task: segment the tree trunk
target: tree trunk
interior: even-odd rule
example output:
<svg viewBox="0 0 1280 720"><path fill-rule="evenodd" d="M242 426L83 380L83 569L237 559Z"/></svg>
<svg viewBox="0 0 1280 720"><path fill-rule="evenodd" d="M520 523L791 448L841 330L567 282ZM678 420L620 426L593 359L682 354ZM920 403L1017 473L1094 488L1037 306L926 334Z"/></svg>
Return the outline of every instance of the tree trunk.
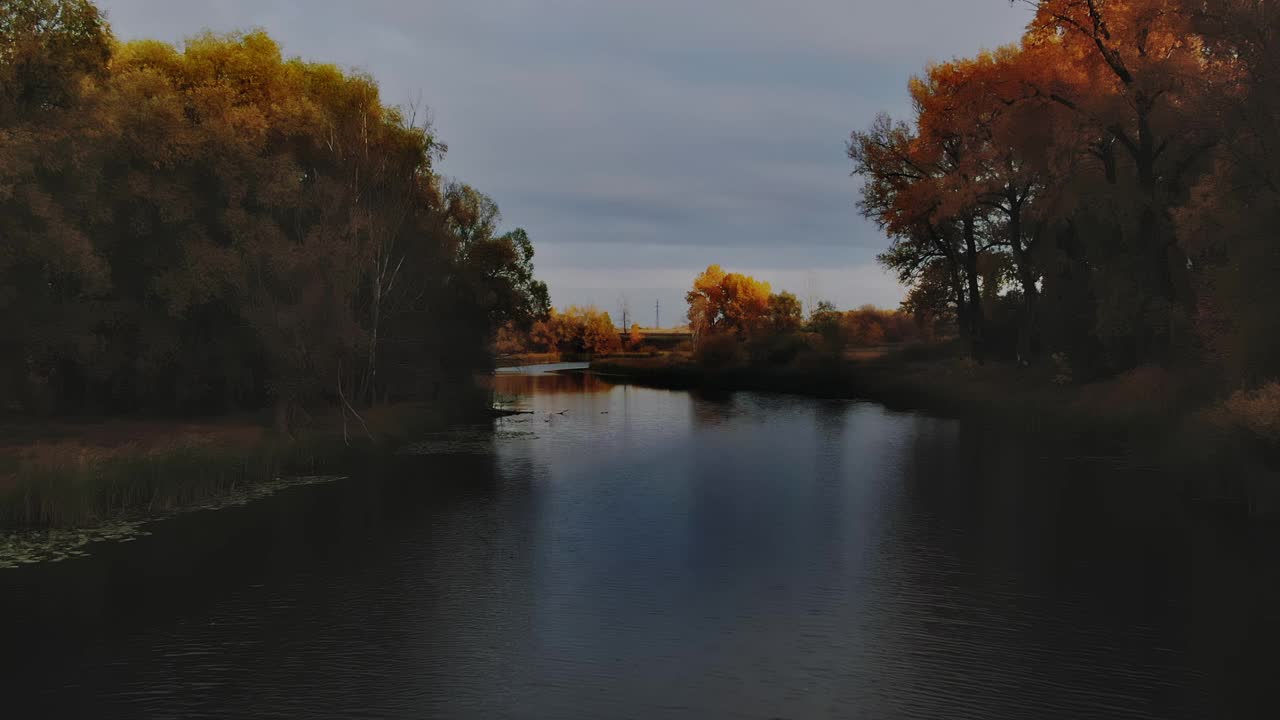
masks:
<svg viewBox="0 0 1280 720"><path fill-rule="evenodd" d="M965 272L967 283L969 311L971 353L976 362L983 364L985 360L984 335L985 319L978 282L976 237L975 236L975 223L972 216L966 216L963 221L963 230L965 245Z"/></svg>
<svg viewBox="0 0 1280 720"><path fill-rule="evenodd" d="M957 327L961 341L966 346L970 345L970 333L969 310L964 287L961 269L958 263L954 257L948 256L948 268L951 291L956 305Z"/></svg>
<svg viewBox="0 0 1280 720"><path fill-rule="evenodd" d="M377 347L379 339L380 312L381 308L383 271L379 254L374 260L373 267L374 296L371 306L371 335L366 369L358 395L359 401L371 404L376 395L376 377Z"/></svg>
<svg viewBox="0 0 1280 720"><path fill-rule="evenodd" d="M1138 226L1138 253L1145 270L1148 298L1145 302L1147 319L1141 332L1138 362L1149 359L1167 361L1173 354L1176 337L1176 328L1184 311L1191 307L1190 286L1186 280L1186 257L1174 240L1165 205L1160 196L1159 181L1156 164L1158 154L1150 121L1149 102L1141 93L1138 97L1138 142L1134 157L1141 195L1141 204ZM1160 303L1161 307L1151 307L1153 301Z"/></svg>
<svg viewBox="0 0 1280 720"><path fill-rule="evenodd" d="M1020 365L1029 365L1035 360L1036 346L1038 291L1035 277L1028 254L1022 243L1023 233L1022 226L1021 207L1016 197L1010 197L1009 239L1016 271L1023 296L1023 307L1020 322L1017 352L1017 360Z"/></svg>
<svg viewBox="0 0 1280 720"><path fill-rule="evenodd" d="M274 406L274 428L277 433L293 438L292 427L292 402L291 398L284 396L278 396L275 401Z"/></svg>

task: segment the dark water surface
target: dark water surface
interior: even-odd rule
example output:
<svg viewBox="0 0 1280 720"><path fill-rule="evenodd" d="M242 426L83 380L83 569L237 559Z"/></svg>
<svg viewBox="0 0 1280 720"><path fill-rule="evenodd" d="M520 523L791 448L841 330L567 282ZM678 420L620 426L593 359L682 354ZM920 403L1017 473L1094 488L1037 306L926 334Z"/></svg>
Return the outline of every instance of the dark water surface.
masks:
<svg viewBox="0 0 1280 720"><path fill-rule="evenodd" d="M1276 540L1152 486L1178 487L1178 478L1056 447L1051 441L866 404L744 393L712 397L611 384L583 375L504 373L494 383L536 414L507 418L482 435L436 438L377 474L291 490L245 507L189 515L151 525L152 535L126 544L96 545L91 558L0 572L0 711L5 717L554 718L1275 718L1280 587Z"/></svg>

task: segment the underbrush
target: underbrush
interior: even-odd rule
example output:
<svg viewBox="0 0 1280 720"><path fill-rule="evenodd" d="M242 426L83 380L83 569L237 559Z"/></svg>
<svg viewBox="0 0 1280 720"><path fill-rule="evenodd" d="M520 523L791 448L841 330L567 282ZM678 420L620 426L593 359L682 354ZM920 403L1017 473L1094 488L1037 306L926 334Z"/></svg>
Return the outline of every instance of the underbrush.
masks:
<svg viewBox="0 0 1280 720"><path fill-rule="evenodd" d="M339 419L330 417L289 437L264 431L236 433L236 440L176 435L161 442L135 442L105 447L68 440L32 444L5 456L0 476L0 530L91 527L122 517L163 513L213 500L282 476L339 473L387 453L399 443L447 422L441 412L416 403L372 409L362 415L363 424L349 416L345 431Z"/></svg>

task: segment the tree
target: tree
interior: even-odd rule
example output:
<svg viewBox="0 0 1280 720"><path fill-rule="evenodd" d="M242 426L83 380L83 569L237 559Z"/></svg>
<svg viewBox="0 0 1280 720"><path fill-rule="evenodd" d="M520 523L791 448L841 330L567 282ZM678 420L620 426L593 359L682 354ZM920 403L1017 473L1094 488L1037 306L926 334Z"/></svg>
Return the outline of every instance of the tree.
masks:
<svg viewBox="0 0 1280 720"><path fill-rule="evenodd" d="M693 288L685 297L689 305L688 318L696 338L718 334L731 334L746 339L760 329L766 321L769 310L770 288L768 284L748 276L736 273L726 273L717 265L711 265L694 280Z"/></svg>
<svg viewBox="0 0 1280 720"><path fill-rule="evenodd" d="M528 335L531 344L547 352L557 352L564 341L562 330L564 326L553 307L544 318L537 320L532 324Z"/></svg>
<svg viewBox="0 0 1280 720"><path fill-rule="evenodd" d="M1202 41L1194 31L1195 4L1180 0L1029 0L1037 12L1023 43L1043 75L1028 83L1037 99L1070 109L1093 137L1077 149L1097 159L1106 193L1096 193L1103 202L1089 203L1097 225L1109 229L1107 271L1101 276L1099 332L1108 337L1130 339L1127 349L1111 344L1122 365L1167 357L1184 338L1189 310L1194 304L1186 254L1177 240L1170 214L1202 168L1216 137L1212 124L1199 122L1195 108L1203 105L1204 81L1212 76Z"/></svg>
<svg viewBox="0 0 1280 720"><path fill-rule="evenodd" d="M984 257L1007 253L1021 297L1017 357L1026 363L1034 359L1038 333L1039 260L1038 241L1042 230L1036 221L1046 186L1051 184L1053 142L1060 140L1061 110L1058 106L1029 102L1028 81L1040 70L1030 64L1037 59L1015 47L1004 48L929 68L930 91L921 95L918 123L933 136L944 138L957 147L955 172L947 174L946 199L941 202L971 216L984 246L981 258L965 271L981 277Z"/></svg>
<svg viewBox="0 0 1280 720"><path fill-rule="evenodd" d="M859 207L864 216L875 221L892 238L889 249L877 257L881 263L896 272L901 283L919 287L923 283L945 283L942 287L929 288L928 293L935 297L946 297L953 304L961 333L975 357L981 355L981 307L977 291L975 222L971 213L963 224L936 212L941 206L941 181L948 171L946 165L938 165L937 144L930 150L905 123L893 121L882 113L867 132L853 132L846 151L855 164L854 174L864 178ZM913 90L916 95L927 91L927 86L914 82ZM922 110L927 104L917 101L917 109Z"/></svg>
<svg viewBox="0 0 1280 720"><path fill-rule="evenodd" d="M472 339L448 349L453 367L459 372L485 362L487 343L497 328L510 321L524 329L549 313L549 296L546 285L534 277L533 263L534 249L527 232L519 228L500 235L496 234L501 217L497 204L489 197L466 184L451 183L444 190L443 219L450 255L447 261L449 272L445 279L445 296L438 310L443 316L436 321L448 324L456 334L468 334Z"/></svg>
<svg viewBox="0 0 1280 720"><path fill-rule="evenodd" d="M803 315L800 300L792 293L785 291L769 295L767 326L770 332L777 335L794 333L798 331L803 321Z"/></svg>
<svg viewBox="0 0 1280 720"><path fill-rule="evenodd" d="M495 334L509 324L525 329L547 313L547 290L533 277L533 243L522 229L499 234L497 205L470 186L444 183L433 168L445 148L416 116L382 104L373 79L325 65L285 59L267 34L198 35L179 47L143 40L112 46L106 26L89 3L68 1L22 0L0 7L0 85L9 101L0 112L0 382L4 395L30 411L122 410L209 411L276 405L280 429L289 433L303 405L331 402L358 419L360 407L394 398L438 398L442 384L469 381L474 370L489 366Z"/></svg>
<svg viewBox="0 0 1280 720"><path fill-rule="evenodd" d="M845 313L842 321L845 340L848 344L856 346L870 346L877 345L885 341L887 321L884 314L873 306L864 306L858 309L849 311Z"/></svg>
<svg viewBox="0 0 1280 720"><path fill-rule="evenodd" d="M1001 328L988 328L988 314L998 310L1005 326L1014 307L1018 328L1014 354L1021 362L1035 358L1039 344L1054 345L1092 372L1121 370L1144 362L1167 361L1190 350L1189 317L1205 315L1196 293L1206 291L1207 258L1189 258L1181 209L1216 155L1221 134L1215 114L1253 82L1242 60L1267 42L1256 33L1223 31L1266 20L1256 3L1233 0L1027 0L1037 12L1020 45L932 66L909 83L915 109L912 125L881 117L866 131L853 134L847 151L864 181L861 210L885 229L892 244L879 258L913 289L913 306L937 308L944 297L953 306L961 334L978 360Z"/></svg>
<svg viewBox="0 0 1280 720"><path fill-rule="evenodd" d="M608 313L593 306L570 306L561 311L550 310L546 317L533 323L529 332L530 343L548 352L562 352L576 354L605 354L619 352L622 348L621 337ZM634 330L638 332L638 326L634 326Z"/></svg>
<svg viewBox="0 0 1280 720"><path fill-rule="evenodd" d="M831 353L839 353L843 348L844 341L843 334L843 314L831 303L825 300L818 302L808 319L807 330L820 338L827 351Z"/></svg>
<svg viewBox="0 0 1280 720"><path fill-rule="evenodd" d="M614 323L608 313L594 308L587 308L582 310L580 323L581 331L581 351L588 354L606 354L618 352L622 349L620 336Z"/></svg>
<svg viewBox="0 0 1280 720"><path fill-rule="evenodd" d="M94 7L86 2L46 0L14 0L0 5L0 394L24 407L50 412L68 407L71 395L79 395L74 371L80 361L94 355L93 299L110 287L110 269L95 247L82 219L92 204L92 177L76 171L85 153L85 138L95 134L95 123L79 109L81 80L106 72L112 41L108 27Z"/></svg>
<svg viewBox="0 0 1280 720"><path fill-rule="evenodd" d="M0 127L28 114L67 108L74 102L81 79L105 74L111 54L113 40L108 26L98 10L89 0L7 0L0 8Z"/></svg>
<svg viewBox="0 0 1280 720"><path fill-rule="evenodd" d="M1195 267L1202 269L1197 275L1195 321L1208 358L1220 366L1233 384L1259 385L1280 374L1280 318L1274 310L1280 300L1280 284L1274 282L1280 259L1274 232L1280 220L1280 152L1275 143L1275 130L1280 124L1280 10L1275 4L1233 0L1210 0L1194 16L1195 27L1203 41L1210 85L1198 110L1221 129L1221 140L1211 151L1211 166L1190 191L1186 203L1174 211L1175 228Z"/></svg>

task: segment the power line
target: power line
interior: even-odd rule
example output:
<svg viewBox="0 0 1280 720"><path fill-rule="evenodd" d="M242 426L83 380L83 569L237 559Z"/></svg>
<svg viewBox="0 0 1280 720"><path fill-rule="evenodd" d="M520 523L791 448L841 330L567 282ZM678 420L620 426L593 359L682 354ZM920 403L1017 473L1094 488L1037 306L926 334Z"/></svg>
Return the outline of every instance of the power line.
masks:
<svg viewBox="0 0 1280 720"><path fill-rule="evenodd" d="M630 319L629 302L625 294L620 295L618 300L622 326L623 330L626 330L630 328Z"/></svg>

